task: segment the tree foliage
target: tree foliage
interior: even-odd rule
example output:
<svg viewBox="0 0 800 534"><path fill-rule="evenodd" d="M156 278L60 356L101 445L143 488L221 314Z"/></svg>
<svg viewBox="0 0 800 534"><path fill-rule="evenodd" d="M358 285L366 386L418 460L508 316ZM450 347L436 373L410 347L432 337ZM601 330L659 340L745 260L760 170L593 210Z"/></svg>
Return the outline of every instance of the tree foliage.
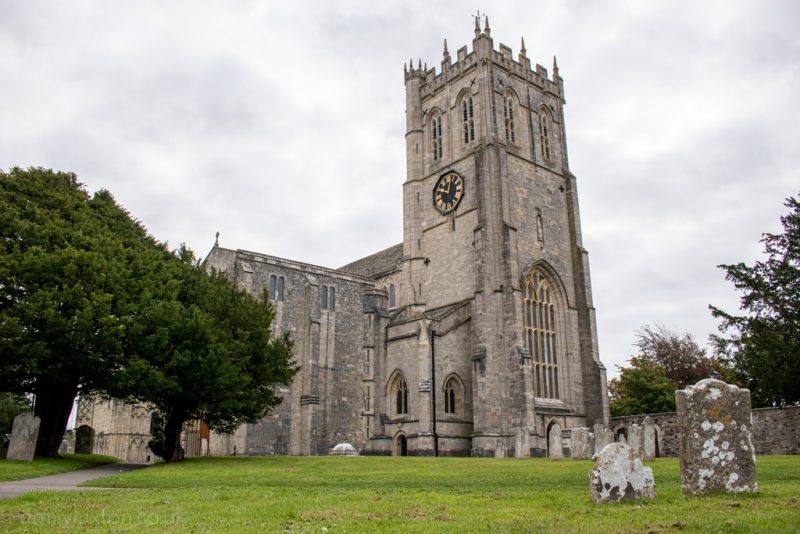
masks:
<svg viewBox="0 0 800 534"><path fill-rule="evenodd" d="M128 350L132 357L126 368L118 372L113 393L153 405L160 413L151 449L168 462L183 457L179 445L180 432L187 421L202 419L213 429L223 432L233 432L240 424L257 422L282 400L277 393L278 386L288 386L297 370L292 363L291 341L287 335L273 339L270 327L274 317L273 309L266 296L260 300L241 289L220 272L208 272L204 265L195 262L190 252L183 248L179 255L182 260L175 270L172 298L153 302L144 310Z"/></svg>
<svg viewBox="0 0 800 534"><path fill-rule="evenodd" d="M10 393L0 393L0 442L5 435L11 434L14 418L18 415L31 409L30 405L27 399L22 395Z"/></svg>
<svg viewBox="0 0 800 534"><path fill-rule="evenodd" d="M660 324L655 327L644 325L636 334L636 345L641 356L650 360L663 368L667 378L674 382L678 389L682 389L701 380L710 376L715 366L714 361L706 356L706 350L700 347L689 332L677 333L669 330Z"/></svg>
<svg viewBox="0 0 800 534"><path fill-rule="evenodd" d="M715 339L718 351L732 359L739 374L751 391L753 403L760 406L770 405L775 403L800 401L800 202L791 196L784 202L789 212L781 218L783 232L779 234L764 233L761 240L766 258L751 265L742 263L718 266L726 272L726 278L741 292L740 309L745 315L734 315L710 305L713 316L721 319L720 331L724 334Z"/></svg>
<svg viewBox="0 0 800 534"><path fill-rule="evenodd" d="M608 386L610 397L610 410L612 416L618 416L668 412L675 411L675 396L676 384L666 376L664 369L650 358L639 356L630 358L628 367L621 368L620 376L610 380Z"/></svg>
<svg viewBox="0 0 800 534"><path fill-rule="evenodd" d="M77 391L102 390L115 370L124 364L122 340L127 324L135 315L136 303L142 291L138 268L156 270L152 257L169 254L148 237L144 228L119 207L109 193L102 191L90 198L74 174L35 168L24 170L16 168L0 173L0 353L0 390L34 394L34 413L42 419L36 449L37 455L56 456ZM151 252L146 259L142 257L142 250Z"/></svg>

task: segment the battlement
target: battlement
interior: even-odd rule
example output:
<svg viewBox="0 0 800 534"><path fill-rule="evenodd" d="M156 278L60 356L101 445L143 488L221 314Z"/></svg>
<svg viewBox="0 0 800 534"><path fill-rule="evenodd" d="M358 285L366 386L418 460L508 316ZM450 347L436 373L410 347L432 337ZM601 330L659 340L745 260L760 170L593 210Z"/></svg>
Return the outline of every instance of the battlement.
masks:
<svg viewBox="0 0 800 534"><path fill-rule="evenodd" d="M458 49L455 63L452 62L445 38L441 67L437 74L436 66L430 68L419 59L416 68L411 60L404 68L405 81L415 78L421 79L421 96L424 98L433 94L447 83L471 72L483 61L490 61L509 75L513 75L529 82L543 90L559 94L559 86L564 82L559 75L557 63L554 57L552 78L549 78L547 69L538 63L533 66L527 55L523 37L518 58L514 60L512 48L502 43L499 44L499 49L494 49L488 17L485 18L484 28L480 29L480 19L476 17L475 28L472 51L465 45Z"/></svg>

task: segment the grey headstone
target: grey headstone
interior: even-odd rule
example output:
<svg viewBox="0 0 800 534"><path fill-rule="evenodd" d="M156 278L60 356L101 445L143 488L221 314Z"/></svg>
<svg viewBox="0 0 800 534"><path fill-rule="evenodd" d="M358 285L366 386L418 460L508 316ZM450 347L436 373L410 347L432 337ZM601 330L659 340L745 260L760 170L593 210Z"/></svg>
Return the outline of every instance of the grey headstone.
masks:
<svg viewBox="0 0 800 534"><path fill-rule="evenodd" d="M595 429L594 436L595 441L594 454L598 454L606 446L611 443L615 442L615 436L613 431L609 429L606 429L601 425L595 425ZM599 430L598 426L600 426Z"/></svg>
<svg viewBox="0 0 800 534"><path fill-rule="evenodd" d="M678 429L680 434L679 447L682 493L687 494L701 494L719 491L731 493L754 493L758 491L755 466L755 452L752 441L751 429L752 425L750 391L715 379L705 379L676 393Z"/></svg>
<svg viewBox="0 0 800 534"><path fill-rule="evenodd" d="M87 425L80 425L75 432L75 454L92 454L95 434L95 432L93 428Z"/></svg>
<svg viewBox="0 0 800 534"><path fill-rule="evenodd" d="M620 443L627 444L627 439L624 433L620 433L617 437L617 442Z"/></svg>
<svg viewBox="0 0 800 534"><path fill-rule="evenodd" d="M560 427L558 424L553 424L548 435L548 439L549 459L554 460L563 459L563 448L562 435Z"/></svg>
<svg viewBox="0 0 800 534"><path fill-rule="evenodd" d="M655 499L655 485L651 467L643 466L641 459L631 447L623 443L613 443L606 446L597 456L596 468L589 473L590 483L590 496L592 501L596 503L616 502L634 499Z"/></svg>
<svg viewBox="0 0 800 534"><path fill-rule="evenodd" d="M639 425L634 423L628 429L628 436L627 443L637 454L642 455L642 429Z"/></svg>
<svg viewBox="0 0 800 534"><path fill-rule="evenodd" d="M40 418L29 412L18 415L14 418L11 437L9 447L6 458L9 460L19 460L32 461L34 457L40 424Z"/></svg>
<svg viewBox="0 0 800 534"><path fill-rule="evenodd" d="M582 427L572 429L572 438L571 455L573 459L588 459L592 457L593 453L593 443L592 441L593 435L588 428Z"/></svg>
<svg viewBox="0 0 800 534"><path fill-rule="evenodd" d="M526 458L530 457L529 433L526 427L518 427L517 430L515 442L515 458Z"/></svg>
<svg viewBox="0 0 800 534"><path fill-rule="evenodd" d="M655 426L651 419L648 415L643 421L642 442L642 455L644 461L651 461L655 459L656 455L656 439L657 439Z"/></svg>

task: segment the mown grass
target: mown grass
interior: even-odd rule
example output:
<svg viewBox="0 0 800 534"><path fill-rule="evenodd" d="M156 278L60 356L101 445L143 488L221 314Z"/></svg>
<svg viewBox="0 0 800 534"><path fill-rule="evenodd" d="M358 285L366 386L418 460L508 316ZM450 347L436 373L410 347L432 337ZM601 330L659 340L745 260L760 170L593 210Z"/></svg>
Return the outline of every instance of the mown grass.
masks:
<svg viewBox="0 0 800 534"><path fill-rule="evenodd" d="M0 459L0 482L5 481L21 480L83 469L97 465L119 462L117 458L109 456L86 454L65 454L58 458L35 458L32 462Z"/></svg>
<svg viewBox="0 0 800 534"><path fill-rule="evenodd" d="M289 531L328 532L379 531L426 532L790 532L800 530L800 457L758 457L759 495L724 495L685 498L680 492L678 460L661 458L652 463L656 480L657 500L598 506L589 502L588 474L593 462L501 459L333 457L199 458L176 464L162 464L86 484L130 489L107 491L32 494L0 502L0 531L179 532L280 532Z"/></svg>

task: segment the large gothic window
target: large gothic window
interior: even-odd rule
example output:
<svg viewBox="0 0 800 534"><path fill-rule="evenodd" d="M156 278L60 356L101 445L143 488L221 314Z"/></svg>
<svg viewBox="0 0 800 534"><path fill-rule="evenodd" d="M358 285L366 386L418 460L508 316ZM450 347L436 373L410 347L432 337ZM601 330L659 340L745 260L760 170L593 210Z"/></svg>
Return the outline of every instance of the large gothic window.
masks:
<svg viewBox="0 0 800 534"><path fill-rule="evenodd" d="M516 143L515 136L514 111L514 106L513 97L507 95L504 99L504 113L505 135L505 140L511 143Z"/></svg>
<svg viewBox="0 0 800 534"><path fill-rule="evenodd" d="M434 161L443 158L442 127L441 115L436 114L431 121L431 128L432 150Z"/></svg>
<svg viewBox="0 0 800 534"><path fill-rule="evenodd" d="M462 99L462 130L464 143L466 144L475 139L474 118L474 114L473 99L471 95Z"/></svg>
<svg viewBox="0 0 800 534"><path fill-rule="evenodd" d="M552 287L539 271L535 270L525 277L524 290L524 318L526 343L532 356L535 392L536 397L546 399L560 399L559 379L558 342L557 321L558 313L554 291Z"/></svg>

